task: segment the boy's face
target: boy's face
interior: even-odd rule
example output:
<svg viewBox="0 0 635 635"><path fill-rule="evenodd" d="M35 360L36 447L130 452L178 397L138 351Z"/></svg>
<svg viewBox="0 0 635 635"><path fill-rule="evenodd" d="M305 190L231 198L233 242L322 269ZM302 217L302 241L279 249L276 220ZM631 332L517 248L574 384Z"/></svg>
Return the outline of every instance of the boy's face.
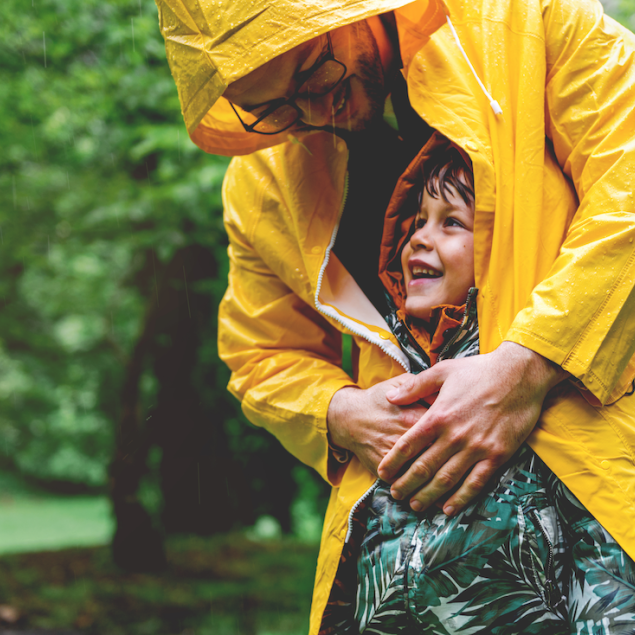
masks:
<svg viewBox="0 0 635 635"><path fill-rule="evenodd" d="M434 198L424 189L421 207L415 219L415 231L402 250L401 261L406 292L405 310L408 315L425 320L429 319L433 307L444 304L459 306L465 302L468 291L474 284L473 228L474 224L474 204L466 204L451 186L446 192L447 202L442 197Z"/></svg>

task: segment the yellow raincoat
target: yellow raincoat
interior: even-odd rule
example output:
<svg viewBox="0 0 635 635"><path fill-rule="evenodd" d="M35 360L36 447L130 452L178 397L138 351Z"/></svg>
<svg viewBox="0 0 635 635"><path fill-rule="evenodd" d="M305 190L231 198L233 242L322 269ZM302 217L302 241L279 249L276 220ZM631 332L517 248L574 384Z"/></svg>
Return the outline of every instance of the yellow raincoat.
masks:
<svg viewBox="0 0 635 635"><path fill-rule="evenodd" d="M231 270L219 321L219 351L233 372L229 389L239 398L250 421L271 431L289 450L335 485L325 520L311 616L311 632L316 634L337 568L351 507L374 479L355 459L338 471L330 469L325 412L335 390L353 383L340 368L341 331L354 334L359 350L357 385L366 387L404 371L408 364L381 317L331 252L346 194L347 149L343 141L321 132L303 140L308 150L281 135L270 137L244 133L221 95L227 85L282 52L321 33L391 9L395 12L411 105L431 125L467 151L475 171L475 272L482 353L491 351L504 340L515 341L547 357L571 373L578 384L565 383L553 392L528 442L633 558L635 554L635 397L628 396L635 373L635 198L635 37L603 14L600 2L584 0L418 0L408 5L401 0L275 0L157 0L168 56L179 91L186 125L194 141L206 151L237 156L227 172L224 193ZM444 20L448 12L473 68L504 112L496 116Z"/></svg>

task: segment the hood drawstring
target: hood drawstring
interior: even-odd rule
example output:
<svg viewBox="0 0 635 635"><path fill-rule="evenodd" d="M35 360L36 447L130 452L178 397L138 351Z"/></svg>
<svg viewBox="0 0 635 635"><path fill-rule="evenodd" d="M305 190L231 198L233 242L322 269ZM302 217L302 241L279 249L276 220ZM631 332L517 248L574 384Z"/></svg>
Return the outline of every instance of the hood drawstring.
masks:
<svg viewBox="0 0 635 635"><path fill-rule="evenodd" d="M451 21L449 16L446 15L446 20L452 33L457 45L479 85L482 91L489 101L489 103L495 115L501 115L503 111L499 104L491 95L487 90L477 74L466 53L460 41L457 33Z"/></svg>

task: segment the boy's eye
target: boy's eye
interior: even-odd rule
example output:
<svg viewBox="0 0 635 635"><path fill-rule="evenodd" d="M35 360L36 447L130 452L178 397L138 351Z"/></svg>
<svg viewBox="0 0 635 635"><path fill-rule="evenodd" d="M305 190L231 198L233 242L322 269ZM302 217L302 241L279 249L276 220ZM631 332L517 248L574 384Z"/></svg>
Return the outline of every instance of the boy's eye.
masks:
<svg viewBox="0 0 635 635"><path fill-rule="evenodd" d="M446 226L455 227L463 227L462 223L456 219L451 217L448 217L445 222Z"/></svg>
<svg viewBox="0 0 635 635"><path fill-rule="evenodd" d="M426 223L427 219L420 217L415 219L414 227L416 231L424 227Z"/></svg>

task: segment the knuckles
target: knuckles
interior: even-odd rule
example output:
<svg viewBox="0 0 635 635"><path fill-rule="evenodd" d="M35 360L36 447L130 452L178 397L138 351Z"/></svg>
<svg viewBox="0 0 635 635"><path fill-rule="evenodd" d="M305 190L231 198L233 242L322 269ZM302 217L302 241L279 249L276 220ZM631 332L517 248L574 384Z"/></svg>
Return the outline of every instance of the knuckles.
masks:
<svg viewBox="0 0 635 635"><path fill-rule="evenodd" d="M430 480L431 474L430 470L422 461L417 461L410 467L409 471L416 479L417 481L422 483Z"/></svg>
<svg viewBox="0 0 635 635"><path fill-rule="evenodd" d="M492 473L479 473L477 474L471 475L466 483L466 487L469 488L470 495L472 496L479 492L483 490L488 483Z"/></svg>
<svg viewBox="0 0 635 635"><path fill-rule="evenodd" d="M453 487L459 479L453 474L445 471L441 471L436 474L435 479L440 487L445 491L447 491Z"/></svg>
<svg viewBox="0 0 635 635"><path fill-rule="evenodd" d="M411 458L415 454L415 450L413 446L409 443L407 439L401 438L395 445L397 452L407 459Z"/></svg>

